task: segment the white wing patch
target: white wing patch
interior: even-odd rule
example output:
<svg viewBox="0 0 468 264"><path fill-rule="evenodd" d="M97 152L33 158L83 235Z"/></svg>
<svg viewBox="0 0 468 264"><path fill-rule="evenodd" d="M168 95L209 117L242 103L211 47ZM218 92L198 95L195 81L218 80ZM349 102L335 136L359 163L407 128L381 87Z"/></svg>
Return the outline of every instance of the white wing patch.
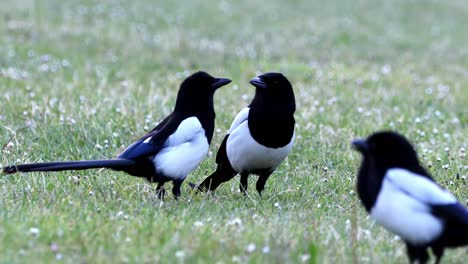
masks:
<svg viewBox="0 0 468 264"><path fill-rule="evenodd" d="M242 122L247 121L249 113L250 108L248 107L246 107L239 112L234 119L229 130L228 129L228 134L232 133Z"/></svg>
<svg viewBox="0 0 468 264"><path fill-rule="evenodd" d="M404 169L399 168L395 168L387 171L384 179L391 181L398 188L405 191L416 199L424 203L432 204L436 205L456 203L457 201L455 197L450 193L442 188L436 183L424 177Z"/></svg>
<svg viewBox="0 0 468 264"><path fill-rule="evenodd" d="M294 140L294 134L291 141L287 146L279 148L268 148L258 143L251 135L248 126L248 120L246 119L238 125L231 132L227 140L226 150L229 161L234 170L240 173L244 171L250 171L258 169L262 169L271 168L271 170L275 170L287 156L292 148Z"/></svg>
<svg viewBox="0 0 468 264"><path fill-rule="evenodd" d="M439 236L442 231L444 225L443 221L432 214L430 204L446 204L455 203L456 200L454 196L440 187L435 183L421 176L404 169L389 169L384 178L379 194L370 214L378 223L413 244L420 245L431 241Z"/></svg>
<svg viewBox="0 0 468 264"><path fill-rule="evenodd" d="M155 156L153 161L157 171L173 179L185 179L190 172L196 168L206 155L208 153L209 145L204 130L199 121L196 117L190 117L181 122L181 123L175 132L167 140L163 149Z"/></svg>

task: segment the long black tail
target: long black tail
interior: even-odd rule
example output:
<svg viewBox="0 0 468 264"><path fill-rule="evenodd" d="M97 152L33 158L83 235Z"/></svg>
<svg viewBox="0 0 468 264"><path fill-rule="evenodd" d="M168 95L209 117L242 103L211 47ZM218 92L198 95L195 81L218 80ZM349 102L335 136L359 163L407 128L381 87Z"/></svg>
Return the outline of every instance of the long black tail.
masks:
<svg viewBox="0 0 468 264"><path fill-rule="evenodd" d="M11 174L19 172L49 171L77 170L84 170L88 169L101 168L118 169L134 165L135 163L134 161L125 159L113 159L109 160L90 160L78 161L56 162L37 163L16 165L8 166L3 168L3 173L7 174Z"/></svg>

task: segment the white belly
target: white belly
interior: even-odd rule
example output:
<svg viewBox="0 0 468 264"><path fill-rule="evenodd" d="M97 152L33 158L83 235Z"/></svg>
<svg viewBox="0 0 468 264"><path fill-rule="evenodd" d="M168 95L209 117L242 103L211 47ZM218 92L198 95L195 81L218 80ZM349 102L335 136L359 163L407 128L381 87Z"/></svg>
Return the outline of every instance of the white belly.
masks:
<svg viewBox="0 0 468 264"><path fill-rule="evenodd" d="M294 134L291 141L287 146L279 148L268 148L261 145L253 139L248 128L248 121L244 121L235 129L231 133L228 138L226 147L227 155L233 169L240 173L245 172L250 172L259 169L268 169L275 170L287 156L291 150L294 140Z"/></svg>

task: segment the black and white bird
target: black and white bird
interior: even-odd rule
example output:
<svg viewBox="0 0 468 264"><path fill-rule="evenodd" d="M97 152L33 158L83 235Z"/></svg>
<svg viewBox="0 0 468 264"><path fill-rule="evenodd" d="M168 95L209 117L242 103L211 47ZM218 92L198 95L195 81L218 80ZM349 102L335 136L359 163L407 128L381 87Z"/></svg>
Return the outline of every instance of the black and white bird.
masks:
<svg viewBox="0 0 468 264"><path fill-rule="evenodd" d="M295 134L295 121L294 116L295 108L295 98L292 86L286 77L280 73L266 73L250 80L251 84L256 87L255 95L250 105L239 112L232 123L217 153L216 160L217 166L216 171L209 176L199 186L191 185L201 191L213 191L222 183L228 181L240 173L240 190L246 194L249 173L259 175L256 185L257 192L261 194L268 178L288 155L293 145Z"/></svg>
<svg viewBox="0 0 468 264"><path fill-rule="evenodd" d="M436 264L440 261L446 247L455 247L468 245L468 211L452 194L438 185L420 163L415 150L405 137L394 132L384 131L372 134L366 139L359 139L352 142L353 147L362 154L363 158L358 174L357 183L357 189L359 197L366 210L375 221L397 235L405 241L410 262L426 263L429 258L427 248L431 248L436 258Z"/></svg>
<svg viewBox="0 0 468 264"><path fill-rule="evenodd" d="M180 186L190 172L195 169L208 153L209 145L212 139L214 128L215 113L213 103L213 95L217 89L231 82L231 80L223 78L215 78L205 72L200 71L195 73L184 80L180 86L173 112L169 115L151 131L126 148L116 159L104 160L93 160L38 163L8 166L3 168L3 173L10 174L20 172L49 171L78 170L101 168L106 168L125 172L133 176L144 177L149 181L158 183L157 190L159 195L162 199L165 193L163 186L166 181L173 181L172 193L177 199L180 195Z"/></svg>

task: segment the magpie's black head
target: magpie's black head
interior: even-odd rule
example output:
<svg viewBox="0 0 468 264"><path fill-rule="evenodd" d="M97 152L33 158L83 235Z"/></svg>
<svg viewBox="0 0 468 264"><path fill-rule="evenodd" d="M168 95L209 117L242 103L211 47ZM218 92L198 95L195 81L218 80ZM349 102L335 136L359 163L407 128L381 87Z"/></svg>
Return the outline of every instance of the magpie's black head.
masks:
<svg viewBox="0 0 468 264"><path fill-rule="evenodd" d="M258 103L269 103L274 104L278 107L285 107L294 113L295 109L295 99L292 85L286 77L281 73L270 72L258 76L250 80L251 84L256 87L256 93L251 105L252 106Z"/></svg>
<svg viewBox="0 0 468 264"><path fill-rule="evenodd" d="M372 158L378 165L390 168L398 167L413 170L420 167L416 152L410 142L403 136L395 132L389 131L380 131L382 132L377 132L371 135L366 139L357 139L352 142L353 147L363 155L365 159L368 158Z"/></svg>
<svg viewBox="0 0 468 264"><path fill-rule="evenodd" d="M176 110L185 111L192 111L208 107L213 108L213 96L215 91L219 88L231 82L231 79L221 78L216 78L205 72L199 71L186 78L181 84L179 90L176 103Z"/></svg>

